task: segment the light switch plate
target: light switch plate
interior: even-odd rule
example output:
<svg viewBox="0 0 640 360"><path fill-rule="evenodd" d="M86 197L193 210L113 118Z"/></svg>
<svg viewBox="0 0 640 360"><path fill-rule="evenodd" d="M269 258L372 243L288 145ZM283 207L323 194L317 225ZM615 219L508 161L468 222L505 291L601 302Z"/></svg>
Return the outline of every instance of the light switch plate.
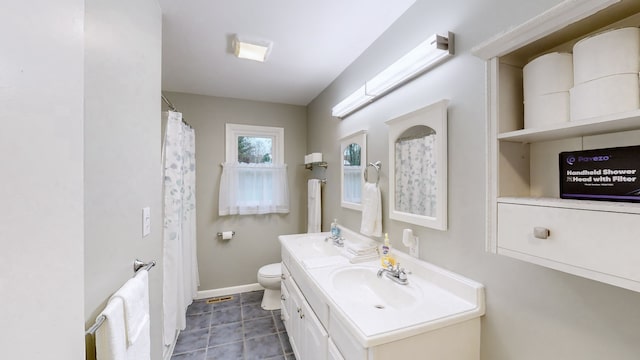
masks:
<svg viewBox="0 0 640 360"><path fill-rule="evenodd" d="M144 207L142 213L143 213L142 217L143 231L143 237L144 237L150 234L151 230L151 220L150 207Z"/></svg>

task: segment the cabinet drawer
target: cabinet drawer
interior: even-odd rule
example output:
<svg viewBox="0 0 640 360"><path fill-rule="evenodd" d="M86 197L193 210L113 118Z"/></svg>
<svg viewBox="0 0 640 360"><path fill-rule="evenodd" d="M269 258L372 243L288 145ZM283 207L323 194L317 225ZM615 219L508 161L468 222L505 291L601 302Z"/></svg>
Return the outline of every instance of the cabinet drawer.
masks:
<svg viewBox="0 0 640 360"><path fill-rule="evenodd" d="M640 215L635 214L560 208L550 207L499 203L498 208L498 252L589 278L615 284L632 289L640 289ZM549 235L545 240L534 236L534 227L541 227L549 230ZM637 283L624 283L630 280Z"/></svg>

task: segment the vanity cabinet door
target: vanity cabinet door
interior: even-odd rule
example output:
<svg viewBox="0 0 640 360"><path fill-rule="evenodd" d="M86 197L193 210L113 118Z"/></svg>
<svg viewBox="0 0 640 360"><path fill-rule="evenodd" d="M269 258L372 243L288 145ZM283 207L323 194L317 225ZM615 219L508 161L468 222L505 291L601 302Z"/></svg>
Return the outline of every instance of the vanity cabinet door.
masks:
<svg viewBox="0 0 640 360"><path fill-rule="evenodd" d="M290 298L292 311L290 325L291 331L288 333L290 338L290 342L295 355L297 359L304 359L303 348L303 343L304 331L302 328L302 321L303 319L301 315L302 311L301 298L297 289L294 284L291 290L291 296Z"/></svg>
<svg viewBox="0 0 640 360"><path fill-rule="evenodd" d="M345 359L339 351L334 343L331 338L329 339L328 340L328 348L327 359L330 360L345 360Z"/></svg>
<svg viewBox="0 0 640 360"><path fill-rule="evenodd" d="M304 336L304 354L302 358L306 360L327 360L327 345L328 335L318 318L315 315L308 303L303 303L303 316L302 320Z"/></svg>
<svg viewBox="0 0 640 360"><path fill-rule="evenodd" d="M288 295L287 301L290 307L290 320L289 322L291 331L288 330L291 344L297 359L310 360L327 360L327 344L328 334L320 321L313 311L311 307L302 294L296 283L289 277L285 282Z"/></svg>
<svg viewBox="0 0 640 360"><path fill-rule="evenodd" d="M292 317L291 305L290 294L287 286L285 281L281 281L281 319L288 333L291 333L292 329L291 328L291 315Z"/></svg>

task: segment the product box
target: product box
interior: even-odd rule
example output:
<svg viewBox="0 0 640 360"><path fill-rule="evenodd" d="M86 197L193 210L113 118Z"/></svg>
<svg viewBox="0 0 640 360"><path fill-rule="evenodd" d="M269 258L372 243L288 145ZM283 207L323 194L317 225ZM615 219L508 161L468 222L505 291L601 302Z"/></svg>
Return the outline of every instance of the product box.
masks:
<svg viewBox="0 0 640 360"><path fill-rule="evenodd" d="M640 146L632 146L580 151L563 152L559 154L560 184L560 197L564 199L576 199L635 202L640 202Z"/></svg>

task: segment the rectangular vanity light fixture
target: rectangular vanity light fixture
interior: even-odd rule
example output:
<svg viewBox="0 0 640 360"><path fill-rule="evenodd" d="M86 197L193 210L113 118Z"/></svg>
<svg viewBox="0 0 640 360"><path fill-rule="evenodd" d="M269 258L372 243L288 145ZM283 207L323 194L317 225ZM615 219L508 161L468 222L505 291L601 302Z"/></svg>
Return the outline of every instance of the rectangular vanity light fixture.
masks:
<svg viewBox="0 0 640 360"><path fill-rule="evenodd" d="M373 100L373 96L367 95L365 92L365 86L363 85L357 90L339 103L332 108L332 116L343 118L359 109L367 104Z"/></svg>
<svg viewBox="0 0 640 360"><path fill-rule="evenodd" d="M453 47L451 43L453 38L450 32L448 37L435 34L388 67L366 83L366 93L375 96L380 96L389 92L437 65L446 59L453 55Z"/></svg>
<svg viewBox="0 0 640 360"><path fill-rule="evenodd" d="M435 34L431 36L425 41L395 62L371 79L362 87L332 108L332 115L339 118L344 118L350 114L401 86L451 57L454 53L454 33L448 32L447 36Z"/></svg>

